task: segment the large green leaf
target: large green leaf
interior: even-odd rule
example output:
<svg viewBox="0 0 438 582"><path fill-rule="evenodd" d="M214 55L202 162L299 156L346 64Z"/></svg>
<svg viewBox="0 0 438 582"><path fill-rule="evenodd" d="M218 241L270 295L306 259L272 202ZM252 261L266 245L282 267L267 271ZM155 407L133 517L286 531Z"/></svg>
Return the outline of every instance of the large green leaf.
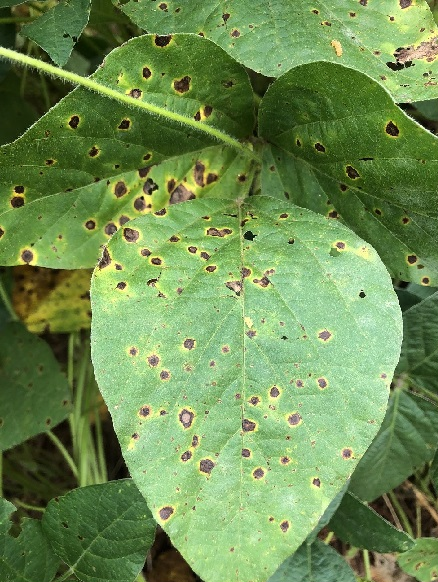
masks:
<svg viewBox="0 0 438 582"><path fill-rule="evenodd" d="M83 582L133 582L143 566L147 552L153 542L156 527L145 501L131 480L120 480L81 488L69 492L65 496L53 499L49 504L42 520L43 531L56 553L70 568L73 573Z"/></svg>
<svg viewBox="0 0 438 582"><path fill-rule="evenodd" d="M318 539L312 544L305 543L290 557L285 561L269 580L268 582L354 582L356 579L354 573L344 559L332 547L328 546Z"/></svg>
<svg viewBox="0 0 438 582"><path fill-rule="evenodd" d="M401 568L420 582L435 582L438 578L438 540L435 538L418 538L414 547L407 552L399 556L398 561Z"/></svg>
<svg viewBox="0 0 438 582"><path fill-rule="evenodd" d="M352 477L349 490L364 501L371 501L400 484L415 471L433 458L438 442L438 407L430 401L412 393L398 389L392 394L386 416L377 436L359 464Z"/></svg>
<svg viewBox="0 0 438 582"><path fill-rule="evenodd" d="M39 433L51 428L66 418L70 410L70 396L66 378L61 372L59 366L49 346L41 339L27 331L21 323L10 322L0 330L0 420L0 451L8 449Z"/></svg>
<svg viewBox="0 0 438 582"><path fill-rule="evenodd" d="M140 217L113 236L96 269L92 283L92 345L96 377L108 405L127 465L154 516L204 581L265 581L275 568L302 543L351 474L378 428L386 407L389 382L400 352L401 316L389 277L375 251L348 229L307 210L289 206L268 197L252 197L249 202L206 199L190 201L159 214Z"/></svg>
<svg viewBox="0 0 438 582"><path fill-rule="evenodd" d="M0 260L2 264L37 264L50 267L70 268L94 266L100 247L116 229L129 219L149 211L151 193L160 201L184 199L190 186L183 189L185 178L201 192L220 186L219 177L230 170L229 179L234 185L247 175L247 163L232 149L218 146L218 140L209 134L163 116L157 116L135 108L137 100L161 107L165 112L180 114L200 127L214 128L240 139L251 134L254 122L252 90L245 70L212 42L194 35L179 35L172 38L149 35L133 39L111 53L92 78L100 83L133 97L133 108L83 89L74 90L35 124L21 139L0 149ZM157 184L148 174L150 165L191 151L193 156L179 158L163 170L156 170L163 183ZM201 151L214 145L216 149Z"/></svg>
<svg viewBox="0 0 438 582"><path fill-rule="evenodd" d="M88 21L90 10L90 0L62 0L51 8L36 20L22 27L21 33L34 41L46 51L54 62L60 66L64 66L67 62L72 50Z"/></svg>
<svg viewBox="0 0 438 582"><path fill-rule="evenodd" d="M340 214L345 223L374 246L391 273L398 278L426 285L438 285L438 213L437 209L438 139L421 127L396 106L386 91L370 78L354 70L330 63L314 63L296 68L277 80L267 92L260 106L260 135L274 145L265 151L261 193L276 193L294 202L335 218Z"/></svg>
<svg viewBox="0 0 438 582"><path fill-rule="evenodd" d="M415 541L406 533L397 529L367 505L351 493L347 491L336 513L330 522L329 529L333 531L339 539L356 547L384 553L389 552L402 552L411 548Z"/></svg>
<svg viewBox="0 0 438 582"><path fill-rule="evenodd" d="M438 53L436 38L438 34L432 15L425 0L385 0L378 2L359 0L260 0L256 3L246 0L218 0L206 2L202 0L171 0L159 3L154 0L113 0L134 22L146 30L160 34L187 32L202 34L211 39L244 65L267 76L278 77L292 67L318 60L338 62L364 72L386 86L398 102L433 98L436 93L438 70L435 60Z"/></svg>
<svg viewBox="0 0 438 582"><path fill-rule="evenodd" d="M429 297L418 303L404 313L403 317L404 335L400 360L395 375L401 375L411 386L428 391L438 392L438 291Z"/></svg>
<svg viewBox="0 0 438 582"><path fill-rule="evenodd" d="M40 521L29 519L24 519L21 524L21 531L18 537L11 536L8 532L11 525L9 515L16 509L13 505L4 499L0 499L0 578L4 582L51 582L57 570L60 560L55 556L43 534Z"/></svg>

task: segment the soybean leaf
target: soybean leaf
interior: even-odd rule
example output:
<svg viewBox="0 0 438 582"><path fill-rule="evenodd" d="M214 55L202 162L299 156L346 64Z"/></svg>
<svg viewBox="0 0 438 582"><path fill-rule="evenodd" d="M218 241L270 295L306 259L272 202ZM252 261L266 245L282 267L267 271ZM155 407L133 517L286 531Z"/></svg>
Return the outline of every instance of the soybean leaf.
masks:
<svg viewBox="0 0 438 582"><path fill-rule="evenodd" d="M435 582L438 578L438 540L434 538L420 538L416 540L413 548L399 556L398 563L403 570L420 582Z"/></svg>
<svg viewBox="0 0 438 582"><path fill-rule="evenodd" d="M424 285L438 285L437 189L438 139L409 118L394 104L387 92L370 78L354 70L330 63L315 63L296 68L277 80L267 92L260 106L259 134L274 145L265 150L261 192L272 192L333 218L341 217L347 225L373 245L394 277Z"/></svg>
<svg viewBox="0 0 438 582"><path fill-rule="evenodd" d="M297 551L284 562L271 578L267 582L313 582L319 580L326 582L355 582L356 578L353 572L342 556L341 556L331 547L323 543L321 540L317 539L311 544L304 543Z"/></svg>
<svg viewBox="0 0 438 582"><path fill-rule="evenodd" d="M341 490L332 500L324 512L313 531L307 536L306 541L307 544L311 544L316 540L319 533L330 521L332 517L335 513L340 505L343 498L347 491L348 487L348 481Z"/></svg>
<svg viewBox="0 0 438 582"><path fill-rule="evenodd" d="M90 270L75 270L71 271L47 269L25 265L14 268L14 276L15 282L13 294L13 304L15 311L25 324L28 329L34 333L50 332L55 333L71 332L90 327L91 319L91 314L89 298Z"/></svg>
<svg viewBox="0 0 438 582"><path fill-rule="evenodd" d="M405 552L413 546L414 540L406 533L398 530L366 504L349 491L344 497L337 511L331 521L329 527L339 539L356 547L384 553L391 552Z"/></svg>
<svg viewBox="0 0 438 582"><path fill-rule="evenodd" d="M353 2L349 0L296 0L292 3L287 0L262 0L258 2L226 0L206 3L200 0L157 2L153 0L113 0L115 4L137 24L150 32L165 34L176 32L191 32L206 35L244 65L267 76L278 77L294 66L315 61L327 61L338 62L363 72L385 85L398 102L434 98L438 75L436 57L438 53L437 29L427 3L423 0L387 0L377 3L364 0Z"/></svg>
<svg viewBox="0 0 438 582"><path fill-rule="evenodd" d="M246 175L248 163L232 149L217 144L217 138L177 121L135 109L136 100L160 106L167 115L178 114L201 127L213 128L240 138L250 134L253 126L253 95L246 71L211 41L192 35L176 35L172 38L149 35L133 39L110 54L92 79L133 97L133 108L82 89L75 90L47 113L19 140L0 149L0 259L3 264L31 264L59 268L81 268L95 265L100 245L106 242L116 229L130 219L149 211L154 204L150 195L161 201L174 201L190 197L191 186L184 186L184 177L201 192L220 187L223 175L230 171L224 189L228 192L230 183L235 184L241 174ZM163 179L159 185L148 174L148 166L178 155L165 170L155 170ZM215 61L214 69L207 64ZM182 155L191 152L188 158Z"/></svg>
<svg viewBox="0 0 438 582"><path fill-rule="evenodd" d="M22 27L21 33L35 42L48 53L51 59L59 66L63 66L67 63L74 46L86 25L88 21L90 10L90 0L62 0L51 8L36 20Z"/></svg>
<svg viewBox="0 0 438 582"><path fill-rule="evenodd" d="M302 208L288 207L272 198L257 196L247 202L202 199L137 219L111 238L92 279L92 353L96 377L112 415L118 438L132 476L147 499L154 517L205 582L264 580L303 542L347 480L375 434L386 409L388 384L399 355L401 324L399 308L389 277L375 251L348 229Z"/></svg>
<svg viewBox="0 0 438 582"><path fill-rule="evenodd" d="M8 532L11 525L8 516L16 509L13 505L4 499L0 499L0 530L2 534L0 538L0 579L4 582L51 582L58 568L59 561L52 551L42 532L40 521L24 518L21 525L21 531L18 537L11 536Z"/></svg>
<svg viewBox="0 0 438 582"><path fill-rule="evenodd" d="M411 385L420 390L438 392L438 331L437 327L438 317L438 291L415 305L405 312L403 316L404 336L400 360L395 374L400 376Z"/></svg>
<svg viewBox="0 0 438 582"><path fill-rule="evenodd" d="M68 416L70 406L67 380L61 372L50 348L43 340L33 335L20 323L11 322L0 329L0 384L3 388L0 392L0 451L8 449L39 433L51 428Z"/></svg>
<svg viewBox="0 0 438 582"><path fill-rule="evenodd" d="M143 498L131 480L125 479L76 489L50 502L42 520L43 531L55 552L70 568L72 572L83 582L133 582L144 564L147 552L154 539L155 531L155 523Z"/></svg>
<svg viewBox="0 0 438 582"><path fill-rule="evenodd" d="M363 501L372 501L384 493L397 486L417 469L433 458L437 447L438 437L438 409L435 404L415 394L397 389L391 395L387 413L377 436L359 464L352 477L349 490Z"/></svg>

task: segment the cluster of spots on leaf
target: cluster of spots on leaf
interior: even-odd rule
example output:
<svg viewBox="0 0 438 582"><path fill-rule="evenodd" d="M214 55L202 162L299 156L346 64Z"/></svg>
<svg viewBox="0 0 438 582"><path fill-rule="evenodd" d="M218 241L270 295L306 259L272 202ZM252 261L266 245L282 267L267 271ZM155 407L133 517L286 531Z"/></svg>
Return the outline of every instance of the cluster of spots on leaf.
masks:
<svg viewBox="0 0 438 582"><path fill-rule="evenodd" d="M226 236L232 234L232 230L228 228L224 228L220 229L213 227L209 227L211 228L207 229L206 234L209 236L221 237L221 238Z"/></svg>

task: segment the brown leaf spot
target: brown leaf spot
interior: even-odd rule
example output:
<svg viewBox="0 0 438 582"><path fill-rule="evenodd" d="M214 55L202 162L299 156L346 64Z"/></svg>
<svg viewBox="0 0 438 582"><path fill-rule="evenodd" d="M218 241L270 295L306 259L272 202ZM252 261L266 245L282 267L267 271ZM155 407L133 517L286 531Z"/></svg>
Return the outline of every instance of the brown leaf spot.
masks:
<svg viewBox="0 0 438 582"><path fill-rule="evenodd" d="M316 142L314 145L315 150L317 150L319 152L323 153L327 150L326 149L320 142Z"/></svg>
<svg viewBox="0 0 438 582"><path fill-rule="evenodd" d="M242 424L242 428L244 432L250 432L255 431L257 425L256 424L256 423L248 419L243 419Z"/></svg>
<svg viewBox="0 0 438 582"><path fill-rule="evenodd" d="M349 178L353 180L354 180L360 177L360 175L356 169L350 165L347 165L346 168L346 173Z"/></svg>
<svg viewBox="0 0 438 582"><path fill-rule="evenodd" d="M178 236L174 235L172 235L169 239L170 242L175 243L180 241L180 238Z"/></svg>
<svg viewBox="0 0 438 582"><path fill-rule="evenodd" d="M153 354L147 358L148 363L151 367L155 367L159 365L160 359L158 355Z"/></svg>
<svg viewBox="0 0 438 582"><path fill-rule="evenodd" d="M258 405L260 401L260 398L256 396L253 396L249 399L249 403L253 405L254 406Z"/></svg>
<svg viewBox="0 0 438 582"><path fill-rule="evenodd" d="M430 40L422 42L418 47L411 46L397 49L394 53L394 57L396 58L397 64L393 64L393 67L402 66L408 66L409 63L416 59L424 59L428 62L432 62L438 54L438 40L436 36Z"/></svg>
<svg viewBox="0 0 438 582"><path fill-rule="evenodd" d="M416 255L412 254L407 256L407 261L410 265L414 265L418 260L418 257Z"/></svg>
<svg viewBox="0 0 438 582"><path fill-rule="evenodd" d="M205 118L207 118L212 114L213 108L213 107L209 105L205 105L204 110L204 114Z"/></svg>
<svg viewBox="0 0 438 582"><path fill-rule="evenodd" d="M242 288L242 282L240 281L229 281L225 283L225 285L226 287L231 290L234 291L237 296L241 296L240 295Z"/></svg>
<svg viewBox="0 0 438 582"><path fill-rule="evenodd" d="M233 31L232 29L231 36L235 38L241 37L240 36L240 31L238 29L234 29Z"/></svg>
<svg viewBox="0 0 438 582"><path fill-rule="evenodd" d="M398 137L400 132L398 127L397 126L393 121L389 121L386 125L385 130L385 132L389 135L393 137Z"/></svg>
<svg viewBox="0 0 438 582"><path fill-rule="evenodd" d="M259 467L254 470L252 474L254 478L258 480L259 479L263 478L265 473L263 469Z"/></svg>
<svg viewBox="0 0 438 582"><path fill-rule="evenodd" d="M111 258L107 249L107 247L104 247L102 256L98 264L98 268L101 269L102 269L108 266L111 262Z"/></svg>
<svg viewBox="0 0 438 582"><path fill-rule="evenodd" d="M401 9L405 9L411 6L412 4L412 0L399 0L399 4Z"/></svg>
<svg viewBox="0 0 438 582"><path fill-rule="evenodd" d="M137 88L134 88L130 90L129 95L134 98L137 99L141 98L142 94L142 92L141 90Z"/></svg>
<svg viewBox="0 0 438 582"><path fill-rule="evenodd" d="M153 257L151 260L151 264L158 266L162 264L162 260L158 257Z"/></svg>
<svg viewBox="0 0 438 582"><path fill-rule="evenodd" d="M78 127L80 120L79 116L75 115L73 115L70 119L68 123L68 124L72 129L76 129Z"/></svg>
<svg viewBox="0 0 438 582"><path fill-rule="evenodd" d="M288 422L291 426L295 426L297 425L301 422L302 418L300 414L298 413L294 413L288 416Z"/></svg>
<svg viewBox="0 0 438 582"><path fill-rule="evenodd" d="M280 523L280 528L284 534L285 533L289 530L290 524L287 520L285 520Z"/></svg>
<svg viewBox="0 0 438 582"><path fill-rule="evenodd" d="M189 76L185 76L178 80L175 80L173 84L175 90L180 93L182 94L189 91L190 89L191 77Z"/></svg>
<svg viewBox="0 0 438 582"><path fill-rule="evenodd" d="M117 182L114 189L114 193L117 198L120 198L125 195L128 191L126 184L122 181L118 181L120 182Z"/></svg>
<svg viewBox="0 0 438 582"><path fill-rule="evenodd" d="M145 182L143 186L143 192L148 195L152 195L153 192L159 189L159 186L150 178L148 178Z"/></svg>
<svg viewBox="0 0 438 582"><path fill-rule="evenodd" d="M186 450L181 456L181 460L184 462L186 462L191 459L192 455L191 451Z"/></svg>
<svg viewBox="0 0 438 582"><path fill-rule="evenodd" d="M344 242L340 241L337 241L335 244L335 245L337 248L342 250L345 249L346 246Z"/></svg>
<svg viewBox="0 0 438 582"><path fill-rule="evenodd" d="M200 257L205 260L207 260L211 257L210 256L207 252L203 251L200 253Z"/></svg>
<svg viewBox="0 0 438 582"><path fill-rule="evenodd" d="M145 248L143 248L142 250L141 248L140 254L145 257L147 257L151 255L151 251L149 249Z"/></svg>
<svg viewBox="0 0 438 582"><path fill-rule="evenodd" d="M243 458L249 458L251 455L251 451L249 449L245 448L243 448L241 452Z"/></svg>
<svg viewBox="0 0 438 582"><path fill-rule="evenodd" d="M155 45L158 47L162 48L166 46L170 43L172 39L172 35L165 35L159 36L161 35L156 35L154 41Z"/></svg>
<svg viewBox="0 0 438 582"><path fill-rule="evenodd" d="M123 130L127 130L130 128L131 122L129 119L125 118L120 123L118 127L118 129Z"/></svg>
<svg viewBox="0 0 438 582"><path fill-rule="evenodd" d="M139 416L144 418L148 417L151 413L151 409L150 406L146 405L143 405L139 410L138 414Z"/></svg>
<svg viewBox="0 0 438 582"><path fill-rule="evenodd" d="M141 197L136 198L133 205L135 209L136 210L140 212L145 210L147 207L146 203L143 196L139 196Z"/></svg>
<svg viewBox="0 0 438 582"><path fill-rule="evenodd" d="M290 462L291 459L287 456L284 456L280 458L280 460L281 464L286 465Z"/></svg>
<svg viewBox="0 0 438 582"><path fill-rule="evenodd" d="M163 11L167 12L168 11L168 7L166 3L163 2L159 4L158 8Z"/></svg>
<svg viewBox="0 0 438 582"><path fill-rule="evenodd" d="M167 370L162 370L160 373L160 379L163 380L169 380L171 375L170 376L170 372Z"/></svg>
<svg viewBox="0 0 438 582"><path fill-rule="evenodd" d="M34 256L32 251L28 249L25 249L21 254L21 258L23 261L24 262L28 264L33 260Z"/></svg>
<svg viewBox="0 0 438 582"><path fill-rule="evenodd" d="M208 459L202 459L199 464L199 468L201 472L208 474L210 474L215 465L215 464L212 460Z"/></svg>
<svg viewBox="0 0 438 582"><path fill-rule="evenodd" d="M194 417L195 416L193 412L186 409L183 409L179 414L179 420L183 426L185 428L189 428L192 424Z"/></svg>
<svg viewBox="0 0 438 582"><path fill-rule="evenodd" d="M148 79L150 78L152 74L151 70L147 67L143 67L142 74L143 78Z"/></svg>
<svg viewBox="0 0 438 582"><path fill-rule="evenodd" d="M191 446L195 448L196 447L198 446L199 442L199 437L197 435L193 435Z"/></svg>
<svg viewBox="0 0 438 582"><path fill-rule="evenodd" d="M88 230L94 230L96 226L96 222L93 220L88 220L85 224L85 228Z"/></svg>
<svg viewBox="0 0 438 582"><path fill-rule="evenodd" d="M228 228L218 229L214 227L210 227L205 233L209 236L224 237L227 235L232 234L232 230Z"/></svg>
<svg viewBox="0 0 438 582"><path fill-rule="evenodd" d="M221 348L222 353L229 353L230 351L230 350L229 346L226 345Z"/></svg>
<svg viewBox="0 0 438 582"><path fill-rule="evenodd" d="M165 216L167 213L167 209L165 208L163 208L159 210L155 212L154 211L154 215L159 216Z"/></svg>
<svg viewBox="0 0 438 582"><path fill-rule="evenodd" d="M127 227L123 229L123 236L126 241L130 243L136 242L138 240L139 236L139 232L136 230Z"/></svg>
<svg viewBox="0 0 438 582"><path fill-rule="evenodd" d="M125 215L121 215L119 219L120 226L122 226L128 222L129 222L130 218L129 217Z"/></svg>
<svg viewBox="0 0 438 582"><path fill-rule="evenodd" d="M348 448L344 448L342 451L342 458L346 460L351 459L353 455L353 451L352 450Z"/></svg>
<svg viewBox="0 0 438 582"><path fill-rule="evenodd" d="M252 272L251 273L251 269L244 267L241 270L241 274L243 278L246 278L250 276Z"/></svg>
<svg viewBox="0 0 438 582"><path fill-rule="evenodd" d="M194 199L195 197L194 193L189 190L183 185L181 183L172 193L168 204L174 204L182 202L189 200Z"/></svg>
<svg viewBox="0 0 438 582"><path fill-rule="evenodd" d="M326 329L318 333L318 338L325 342L330 340L332 336L331 332L330 332Z"/></svg>
<svg viewBox="0 0 438 582"><path fill-rule="evenodd" d="M114 234L117 230L117 226L113 223L111 222L106 225L104 231L106 234L110 236Z"/></svg>
<svg viewBox="0 0 438 582"><path fill-rule="evenodd" d="M129 350L129 354L132 356L137 356L139 352L137 348L135 347L131 347Z"/></svg>
<svg viewBox="0 0 438 582"><path fill-rule="evenodd" d="M195 346L195 340L191 338L188 338L184 340L183 346L188 350L192 350Z"/></svg>
<svg viewBox="0 0 438 582"><path fill-rule="evenodd" d="M91 157L96 157L99 153L99 149L95 146L94 146L89 150L88 155Z"/></svg>
<svg viewBox="0 0 438 582"><path fill-rule="evenodd" d="M200 111L197 111L194 116L195 121L200 121L201 119L201 115Z"/></svg>
<svg viewBox="0 0 438 582"><path fill-rule="evenodd" d="M277 386L273 386L270 390L270 396L273 398L277 398L280 394L280 392Z"/></svg>
<svg viewBox="0 0 438 582"><path fill-rule="evenodd" d="M192 254L196 254L197 251L197 247L193 246L189 246L188 249L188 251Z"/></svg>
<svg viewBox="0 0 438 582"><path fill-rule="evenodd" d="M159 515L161 519L165 521L169 519L174 512L174 508L170 506L168 506L161 508L159 511Z"/></svg>
<svg viewBox="0 0 438 582"><path fill-rule="evenodd" d="M268 287L269 283L270 285L270 280L265 276L260 279L253 279L253 281L254 283L259 285L264 288Z"/></svg>
<svg viewBox="0 0 438 582"><path fill-rule="evenodd" d="M126 282L119 282L118 284L117 282L116 288L120 290L124 290L125 289L127 285Z"/></svg>
<svg viewBox="0 0 438 582"><path fill-rule="evenodd" d="M423 277L421 280L421 284L425 286L428 286L430 283L430 278L428 277Z"/></svg>
<svg viewBox="0 0 438 582"><path fill-rule="evenodd" d="M212 273L210 272L214 272L217 268L218 267L214 265L210 265L205 268L206 271Z"/></svg>
<svg viewBox="0 0 438 582"><path fill-rule="evenodd" d="M328 384L325 378L322 377L317 379L318 386L322 389L325 389L328 385Z"/></svg>
<svg viewBox="0 0 438 582"><path fill-rule="evenodd" d="M318 488L321 486L321 482L319 478L314 478L312 482L313 485Z"/></svg>
<svg viewBox="0 0 438 582"><path fill-rule="evenodd" d="M14 196L10 201L11 206L14 208L18 208L22 207L25 203L25 201L23 197L21 196Z"/></svg>

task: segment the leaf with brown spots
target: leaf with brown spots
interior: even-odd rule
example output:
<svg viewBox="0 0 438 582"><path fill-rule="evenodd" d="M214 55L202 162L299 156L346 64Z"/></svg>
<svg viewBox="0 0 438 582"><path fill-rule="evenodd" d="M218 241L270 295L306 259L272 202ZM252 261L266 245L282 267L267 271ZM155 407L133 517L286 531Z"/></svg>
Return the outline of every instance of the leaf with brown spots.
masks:
<svg viewBox="0 0 438 582"><path fill-rule="evenodd" d="M398 358L401 334L401 315L389 276L374 250L344 226L312 212L262 196L252 196L247 202L205 198L170 207L164 216L145 215L129 223L139 234L139 242L127 244L120 230L107 245L113 263L121 264L130 297L116 289L121 274L112 268L95 269L92 286L93 324L93 360L97 379L112 416L128 468L156 518L198 574L208 582L264 580L302 543L348 478L377 431L385 412L390 379ZM137 413L146 402L152 412L144 420ZM339 240L346 245L335 258L330 252ZM258 532L250 545L246 536L253 527ZM165 506L174 510L167 520L160 513ZM163 265L152 265L149 258L160 255ZM150 366L151 353L160 357L158 366ZM129 351L133 345L139 350L134 363ZM151 257L142 257L142 248L148 248ZM347 449L352 452L347 460L341 453Z"/></svg>
<svg viewBox="0 0 438 582"><path fill-rule="evenodd" d="M166 35L169 31L199 33L212 40L245 66L269 77L278 77L295 66L316 61L340 62L350 68L361 71L384 84L398 102L404 102L435 98L438 73L438 30L426 1L400 0L389 0L378 2L363 0L294 0L258 0L256 12L252 0L241 0L229 5L224 19L224 1L185 0L178 10L161 11L151 0L113 0L115 4L138 25L148 31ZM224 83L233 82L232 77L224 75Z"/></svg>
<svg viewBox="0 0 438 582"><path fill-rule="evenodd" d="M96 265L102 247L120 226L138 216L193 197L246 195L251 183L238 184L238 175L249 173L251 162L232 148L219 145L216 138L167 117L167 111L190 118L200 110L199 127L211 127L238 140L252 134L254 123L253 94L246 70L212 42L195 35L180 35L158 50L154 35L145 35L130 40L105 57L105 64L92 75L93 80L134 99L132 107L81 88L72 91L17 140L0 148L0 265L29 264L55 268L87 268ZM157 116L135 106L137 102L161 107L163 115ZM199 159L205 168L202 181L198 184L193 175L194 166ZM224 71L236 81L231 91L221 84ZM32 249L33 257L22 257L23 249ZM216 67L198 66L199 62L214 62ZM155 165L172 158L164 169ZM190 85L189 91L175 91L173 80L180 90Z"/></svg>
<svg viewBox="0 0 438 582"><path fill-rule="evenodd" d="M367 76L341 65L324 62L304 65L290 71L272 85L262 101L259 112L261 136L272 144L265 149L261 180L262 192L320 213L330 219L340 219L374 246L393 277L423 285L438 286L438 224L436 191L438 155L438 139L399 109L385 90ZM318 142L324 143L325 153L317 152L313 145Z"/></svg>

